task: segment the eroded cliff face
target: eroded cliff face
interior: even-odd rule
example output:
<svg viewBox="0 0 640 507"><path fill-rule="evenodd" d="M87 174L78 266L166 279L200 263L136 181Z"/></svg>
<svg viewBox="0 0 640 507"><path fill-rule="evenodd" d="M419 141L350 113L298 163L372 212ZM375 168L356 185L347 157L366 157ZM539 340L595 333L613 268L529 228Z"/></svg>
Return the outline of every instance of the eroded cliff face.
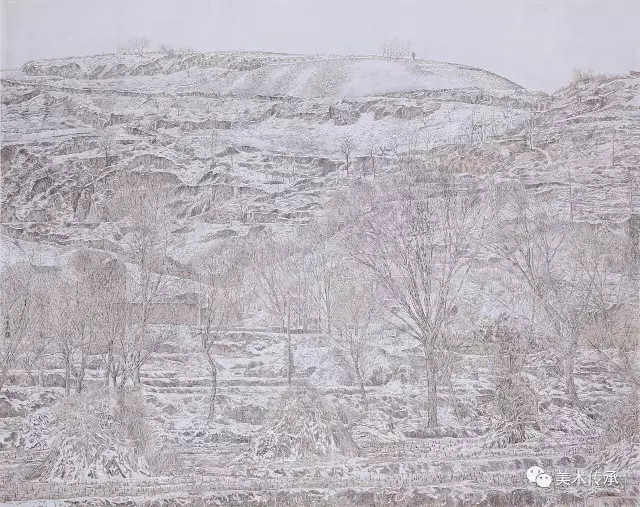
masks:
<svg viewBox="0 0 640 507"><path fill-rule="evenodd" d="M356 177L393 172L410 158L426 171L441 167L468 174L492 174L502 182L510 178L536 189L553 191L566 204L570 186L578 219L596 219L598 214L623 216L637 182L633 174L638 155L634 141L638 135L638 77L605 78L560 90L553 96L529 92L497 76L469 67L433 62L398 62L364 58L343 58L224 53L165 55L112 55L28 63L22 72L5 72L3 100L3 222L8 235L28 234L40 223L54 224L58 236L91 237L89 224L109 222L109 192L117 173L149 172L173 193L176 216L191 228L235 221L237 228L266 221L308 220L335 188L343 185L341 168L346 166L338 144L345 135L354 139L352 162ZM118 80L96 70L117 68ZM61 69L73 69L73 77L60 76Z"/></svg>

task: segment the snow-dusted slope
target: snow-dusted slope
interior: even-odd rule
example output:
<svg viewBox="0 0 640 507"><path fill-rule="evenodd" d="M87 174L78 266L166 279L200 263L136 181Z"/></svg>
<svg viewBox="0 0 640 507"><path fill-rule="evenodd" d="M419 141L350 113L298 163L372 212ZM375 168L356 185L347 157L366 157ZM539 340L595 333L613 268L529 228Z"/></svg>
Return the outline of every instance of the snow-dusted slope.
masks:
<svg viewBox="0 0 640 507"><path fill-rule="evenodd" d="M81 247L125 261L130 280L136 280L135 260L126 251L127 222L117 212L125 197L116 192L128 183L160 191L173 214L163 299L175 304L198 291L190 266L205 266L221 239L254 237L266 229L281 237L328 213L341 213L339 198L372 185L393 186L400 176L431 185L442 172L458 173L460 181L492 182L496 189L518 185L554 207L568 210L570 198L574 220L619 223L628 218L630 200L638 198L640 148L640 77L602 77L546 95L529 91L489 72L449 63L375 58L244 53L150 53L143 55L103 55L31 62L20 71L2 72L2 267L29 261L45 273L64 270ZM293 335L296 382L309 383L333 403L354 437L360 456L291 463L252 461L249 445L288 386L282 368L286 335L273 331L278 322L262 308L243 321L243 326L215 345L219 371L219 406L215 425L204 428L210 378L192 322L157 326L168 337L142 370L142 386L155 430L181 458L179 477L122 483L40 484L14 480L18 472L42 461L52 443L51 409L63 395L60 357L54 354L45 365L46 388L31 387L25 371L14 372L11 389L0 397L0 499L139 496L195 493L187 500L158 498L145 505L191 506L203 492L217 490L211 504L242 507L248 505L310 504L310 488L326 498L316 505L429 505L433 499L450 499L449 505L538 505L524 473L531 460L545 459L560 471L592 456L594 420L563 405L562 378L546 355L535 356L527 373L540 384L541 430L532 441L509 449L483 449L477 434L484 432L486 402L493 396L488 357L474 351L463 355L441 392L443 428L425 429L423 354L407 334L382 328L373 342L376 367L366 378L372 408L364 419L356 419L361 396L342 355L315 326ZM576 363L578 390L591 404L617 403L624 387L598 355L582 350ZM97 385L102 381L102 357L91 357L87 383ZM483 315L503 312L478 283ZM340 143L347 137L354 143L348 174ZM322 418L308 417L306 429L315 429ZM75 505L107 505L82 498ZM276 431L288 431L290 424L276 424ZM296 440L275 436L286 445Z"/></svg>
<svg viewBox="0 0 640 507"><path fill-rule="evenodd" d="M232 72L222 77L218 83L214 83L214 88L221 92L246 95L287 95L299 97L324 97L349 98L421 90L451 89L469 87L476 87L486 89L517 90L519 86L503 78L478 69L446 63L422 61L392 61L373 58L342 58L280 65L269 65L250 71Z"/></svg>
<svg viewBox="0 0 640 507"><path fill-rule="evenodd" d="M477 68L449 63L418 60L393 60L370 57L289 56L266 54L214 53L196 56L172 56L159 54L139 55L107 55L64 60L51 60L26 64L23 69L29 76L54 76L70 82L74 80L107 80L121 88L132 84L130 77L153 76L155 86L164 81L183 87L197 82L199 91L227 95L281 95L310 98L315 97L349 98L412 91L465 88L469 87L500 90L518 90L520 86L504 78ZM150 80L138 79L137 84L148 82Z"/></svg>
<svg viewBox="0 0 640 507"><path fill-rule="evenodd" d="M572 176L576 214L598 215L595 211L625 213L629 169L637 158L639 77L627 77L592 82L587 87L561 89L554 98L525 90L489 72L453 64L360 57L310 56L261 53L162 54L152 53L144 55L109 55L31 62L21 71L3 72L2 122L3 218L5 233L71 245L83 243L117 251L118 226L104 219L104 197L112 178L121 171L152 171L161 182L181 188L175 197L182 226L180 256L193 257L218 235L274 224L303 221L318 213L333 189L345 185L340 140L349 135L356 144L352 156L355 174L371 176L372 154L378 171L394 172L409 150L423 161L426 168L451 167L460 172L498 173L502 177L545 186ZM611 125L616 125L616 167L610 167ZM106 132L114 139L107 162L100 142ZM87 167L101 176L95 186L86 187ZM527 123L533 121L533 150L528 147ZM567 202L563 184L554 186L558 199ZM212 200L212 188L225 192Z"/></svg>

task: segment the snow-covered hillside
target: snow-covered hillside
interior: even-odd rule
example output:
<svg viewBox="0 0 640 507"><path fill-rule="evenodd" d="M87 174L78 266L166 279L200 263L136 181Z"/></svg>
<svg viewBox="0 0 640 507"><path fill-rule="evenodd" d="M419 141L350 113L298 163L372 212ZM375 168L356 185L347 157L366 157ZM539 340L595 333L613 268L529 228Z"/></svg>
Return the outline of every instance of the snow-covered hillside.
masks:
<svg viewBox="0 0 640 507"><path fill-rule="evenodd" d="M633 422L634 379L638 373L636 285L638 268L636 223L640 201L640 76L592 76L549 95L526 89L491 72L451 63L378 57L231 52L152 52L40 60L2 73L2 260L7 303L0 354L0 501L60 499L61 505L231 505L452 505L582 505L592 493L631 505L638 494L638 429ZM526 469L539 464L549 473L615 466L623 479L615 488L541 488L526 481ZM436 305L445 300L429 323L441 326L431 350L406 314L411 305ZM376 264L390 252L417 244L431 234L431 241L397 264ZM424 293L404 306L397 280L415 280ZM426 258L420 277L397 274Z"/></svg>
<svg viewBox="0 0 640 507"><path fill-rule="evenodd" d="M158 92L159 85L165 84L181 91L195 91L231 95L253 96L258 95L281 95L307 98L328 97L339 99L406 91L469 88L504 90L518 90L520 86L504 78L483 70L467 66L441 62L392 60L370 57L293 56L264 53L189 54L165 55L158 53L143 55L111 55L27 63L22 71L29 76L47 76L61 78L58 83L72 85L81 79L85 85L99 80L103 86L112 86L118 89L141 89L147 83L149 92ZM143 76L153 77L151 81Z"/></svg>

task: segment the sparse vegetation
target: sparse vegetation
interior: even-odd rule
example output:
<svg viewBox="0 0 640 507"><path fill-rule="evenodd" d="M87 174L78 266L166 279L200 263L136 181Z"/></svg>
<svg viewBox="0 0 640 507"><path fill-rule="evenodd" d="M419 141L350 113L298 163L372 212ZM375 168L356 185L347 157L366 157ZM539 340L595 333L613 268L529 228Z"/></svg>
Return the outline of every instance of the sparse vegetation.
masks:
<svg viewBox="0 0 640 507"><path fill-rule="evenodd" d="M273 505L324 503L367 505L401 501L420 506L430 499L491 505L536 505L535 487L525 485L526 469L534 462L558 470L613 466L623 475L638 470L638 286L637 179L631 175L638 155L637 79L581 75L551 98L480 70L444 63L390 61L407 57L407 43L391 39L381 58L322 58L263 53L175 54L171 47L152 54L145 44L130 45L130 55L103 55L28 63L3 89L2 209L3 219L0 354L0 500L126 496L211 495L211 503ZM564 492L559 488L544 492L550 502ZM606 89L606 117L598 108Z"/></svg>
<svg viewBox="0 0 640 507"><path fill-rule="evenodd" d="M147 50L151 43L149 39L145 37L141 36L137 36L130 39L122 46L119 49L120 52L141 55Z"/></svg>
<svg viewBox="0 0 640 507"><path fill-rule="evenodd" d="M384 40L381 44L381 48L382 56L386 58L396 59L409 58L412 53L412 45L411 41L399 38L400 37L391 37Z"/></svg>

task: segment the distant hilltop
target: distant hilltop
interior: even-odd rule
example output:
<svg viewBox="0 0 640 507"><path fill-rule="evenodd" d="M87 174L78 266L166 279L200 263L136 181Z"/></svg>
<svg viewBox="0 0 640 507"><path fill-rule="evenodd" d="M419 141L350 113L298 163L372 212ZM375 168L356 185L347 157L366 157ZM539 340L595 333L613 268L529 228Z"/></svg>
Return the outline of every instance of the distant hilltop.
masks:
<svg viewBox="0 0 640 507"><path fill-rule="evenodd" d="M134 76L140 77L165 75L169 85L179 83L183 87L224 95L284 95L304 98L323 97L345 98L425 90L468 88L503 90L521 90L521 86L505 78L487 71L465 65L425 60L395 59L367 56L302 55L254 52L223 52L207 53L185 52L175 53L149 52L140 54L112 54L33 61L25 64L21 71L30 76L49 76L58 78L109 81Z"/></svg>

